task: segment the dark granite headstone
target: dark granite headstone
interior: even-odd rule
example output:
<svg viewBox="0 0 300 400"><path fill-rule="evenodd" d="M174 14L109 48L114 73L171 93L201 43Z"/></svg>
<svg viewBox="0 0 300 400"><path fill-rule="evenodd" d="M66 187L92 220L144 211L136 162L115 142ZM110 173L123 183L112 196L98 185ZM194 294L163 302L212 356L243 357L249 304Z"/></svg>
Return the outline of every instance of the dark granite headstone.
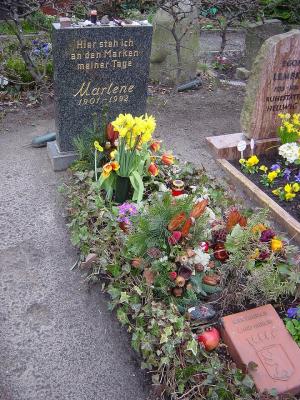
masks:
<svg viewBox="0 0 300 400"><path fill-rule="evenodd" d="M84 135L86 129L92 127L92 114L96 112L101 118L103 107L107 106L108 112L108 121L112 120L120 113L131 113L135 115L140 115L146 112L147 83L149 68L149 60L151 48L152 26L148 25L116 27L118 26L72 28L65 28L61 29L59 24L53 24L53 47L54 67L55 107L57 142L60 152L73 151L73 138L79 135Z"/></svg>

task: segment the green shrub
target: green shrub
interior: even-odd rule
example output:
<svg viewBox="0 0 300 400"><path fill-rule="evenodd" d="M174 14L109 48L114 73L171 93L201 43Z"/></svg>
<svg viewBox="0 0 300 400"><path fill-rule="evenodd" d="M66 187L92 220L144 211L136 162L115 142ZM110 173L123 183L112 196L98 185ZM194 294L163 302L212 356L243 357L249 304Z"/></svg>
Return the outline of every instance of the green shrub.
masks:
<svg viewBox="0 0 300 400"><path fill-rule="evenodd" d="M294 24L300 24L300 4L299 0L260 0L261 5L263 9L265 16L269 18L277 18L287 23Z"/></svg>
<svg viewBox="0 0 300 400"><path fill-rule="evenodd" d="M9 78L14 79L18 79L22 81L24 83L28 83L32 81L33 81L33 79L23 59L19 57L12 57L7 60L5 68L6 72L7 73Z"/></svg>

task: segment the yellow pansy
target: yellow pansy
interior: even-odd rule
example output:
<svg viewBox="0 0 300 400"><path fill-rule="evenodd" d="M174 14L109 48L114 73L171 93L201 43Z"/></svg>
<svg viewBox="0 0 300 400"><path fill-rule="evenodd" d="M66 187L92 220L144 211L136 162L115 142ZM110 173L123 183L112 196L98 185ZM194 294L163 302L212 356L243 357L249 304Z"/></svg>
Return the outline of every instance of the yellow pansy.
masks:
<svg viewBox="0 0 300 400"><path fill-rule="evenodd" d="M288 201L293 199L296 195L296 194L288 192L286 193L285 194L285 200L287 200Z"/></svg>
<svg viewBox="0 0 300 400"><path fill-rule="evenodd" d="M270 182L274 182L273 181L278 175L279 174L275 171L271 171L273 172L269 172L267 176L267 177Z"/></svg>
<svg viewBox="0 0 300 400"><path fill-rule="evenodd" d="M286 184L284 187L284 191L287 193L291 193L293 189L292 190L292 185L290 184Z"/></svg>
<svg viewBox="0 0 300 400"><path fill-rule="evenodd" d="M245 165L246 160L243 158L242 157L239 161L239 163L243 165L244 163Z"/></svg>
<svg viewBox="0 0 300 400"><path fill-rule="evenodd" d="M255 155L251 156L246 162L246 165L250 167L257 165L259 162L259 160L257 156Z"/></svg>
<svg viewBox="0 0 300 400"><path fill-rule="evenodd" d="M265 172L267 172L268 169L269 168L264 165L262 165L258 168L262 171Z"/></svg>
<svg viewBox="0 0 300 400"><path fill-rule="evenodd" d="M258 225L257 223L254 227L253 225L252 232L255 233L259 233L267 229L268 228L264 225L260 223Z"/></svg>
<svg viewBox="0 0 300 400"><path fill-rule="evenodd" d="M293 183L292 188L295 193L299 192L300 188L300 187L299 183Z"/></svg>
<svg viewBox="0 0 300 400"><path fill-rule="evenodd" d="M94 146L97 151L102 152L103 152L104 149L103 148L99 143L98 141L94 141Z"/></svg>
<svg viewBox="0 0 300 400"><path fill-rule="evenodd" d="M277 251L281 251L283 247L283 242L280 240L276 238L273 238L271 241L271 247L272 251L277 252Z"/></svg>
<svg viewBox="0 0 300 400"><path fill-rule="evenodd" d="M272 193L277 196L279 196L280 192L281 192L281 188L277 188L277 189L272 190Z"/></svg>

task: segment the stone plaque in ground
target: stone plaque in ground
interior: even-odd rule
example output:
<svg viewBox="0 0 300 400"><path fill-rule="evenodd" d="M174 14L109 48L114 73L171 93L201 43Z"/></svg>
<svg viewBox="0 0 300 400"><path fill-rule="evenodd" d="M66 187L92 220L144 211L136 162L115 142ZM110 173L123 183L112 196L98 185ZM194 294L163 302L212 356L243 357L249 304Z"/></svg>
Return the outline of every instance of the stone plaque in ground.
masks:
<svg viewBox="0 0 300 400"><path fill-rule="evenodd" d="M147 86L151 45L152 29L151 25L118 26L73 28L60 29L60 24L54 24L53 35L54 78L55 102L55 115L58 147L61 152L67 152L73 150L73 138L84 133L86 129L92 127L92 114L96 112L100 118L103 108L108 110L108 120L112 120L120 113L131 113L135 115L143 114L146 108Z"/></svg>
<svg viewBox="0 0 300 400"><path fill-rule="evenodd" d="M250 362L253 366L256 364L255 368L249 368L249 372L252 377L259 392L275 389L278 394L288 393L295 394L300 393L300 349L288 332L272 305L267 305L247 311L227 316L222 319L223 328L222 333L223 340L228 346L231 355L239 367L245 370Z"/></svg>
<svg viewBox="0 0 300 400"><path fill-rule="evenodd" d="M300 113L300 30L293 30L289 32L274 36L265 41L253 65L247 88L246 98L241 116L241 125L244 133L249 137L259 139L276 137L277 129L281 122L278 116L279 113Z"/></svg>

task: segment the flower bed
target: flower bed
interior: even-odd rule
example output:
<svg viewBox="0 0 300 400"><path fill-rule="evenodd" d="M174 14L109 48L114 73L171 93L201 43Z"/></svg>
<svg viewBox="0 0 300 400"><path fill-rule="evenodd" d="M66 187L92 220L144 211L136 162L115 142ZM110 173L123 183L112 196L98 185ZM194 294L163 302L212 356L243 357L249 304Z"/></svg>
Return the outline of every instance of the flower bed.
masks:
<svg viewBox="0 0 300 400"><path fill-rule="evenodd" d="M158 154L159 148L150 140L143 144L140 150L136 147L135 157L141 157L142 196L141 201L133 203L131 199L122 204L116 204L109 185L102 185L113 173L117 174L121 167L108 170L105 155L99 168L102 178L95 180L98 173L98 166L95 162L95 171L77 171L82 162L77 163L70 183L65 187L70 218L69 225L73 244L79 247L82 256L81 268L85 270L87 283L102 282L102 289L111 296L110 308L115 310L118 318L131 335L133 348L142 356L142 367L150 371L157 396L174 399L269 399L271 395L256 394L251 377L237 369L230 358L224 345L219 343L219 319L224 315L271 302L283 317L288 313L287 325L298 341L298 305L293 299L299 295L300 272L295 257L297 250L270 228L265 211L243 211L213 182L201 171L194 170L191 165L175 166L173 156L164 157ZM95 146L96 152L105 153L100 136ZM117 143L114 160L121 164L122 160ZM132 186L131 196L137 197L137 187ZM156 168L154 174L150 166L155 163ZM132 127L121 133L125 136ZM120 151L133 150L130 146ZM140 143L137 135L134 143ZM107 201L107 192L112 196Z"/></svg>
<svg viewBox="0 0 300 400"><path fill-rule="evenodd" d="M249 179L263 191L296 219L300 222L300 193L292 191L295 196L289 199L290 188L286 185L300 184L300 170L299 165L291 164L289 166L285 166L285 162L283 158L279 156L275 158L272 156L261 155L259 158L259 166L266 166L269 172L275 171L279 168L280 172L276 176L271 185L266 185L262 178L268 175L258 168L257 173L250 174L242 170L239 161L234 160L229 162L246 175L248 179ZM283 196L279 197L277 190L278 188L282 188L281 193L282 191ZM288 199L284 198L287 194ZM285 186L288 191L284 190Z"/></svg>

